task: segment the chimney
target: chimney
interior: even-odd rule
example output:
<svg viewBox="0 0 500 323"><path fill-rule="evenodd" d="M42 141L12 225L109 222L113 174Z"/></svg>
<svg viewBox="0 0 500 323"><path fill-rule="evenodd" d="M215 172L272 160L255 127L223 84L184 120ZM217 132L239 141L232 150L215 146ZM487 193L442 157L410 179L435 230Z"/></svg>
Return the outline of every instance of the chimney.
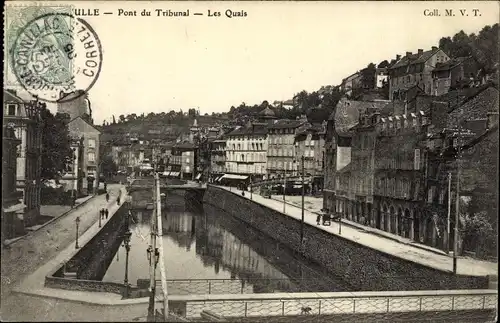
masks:
<svg viewBox="0 0 500 323"><path fill-rule="evenodd" d="M401 59L401 55L397 54L399 55L396 55L396 61L399 61Z"/></svg>
<svg viewBox="0 0 500 323"><path fill-rule="evenodd" d="M438 47L434 46L432 46L432 51L438 50Z"/></svg>
<svg viewBox="0 0 500 323"><path fill-rule="evenodd" d="M418 49L418 54L419 56L423 54L423 49Z"/></svg>
<svg viewBox="0 0 500 323"><path fill-rule="evenodd" d="M406 57L409 58L412 54L412 52L406 52Z"/></svg>
<svg viewBox="0 0 500 323"><path fill-rule="evenodd" d="M497 112L488 112L487 115L487 129L491 129L492 128L496 125L498 125L498 121L499 113Z"/></svg>

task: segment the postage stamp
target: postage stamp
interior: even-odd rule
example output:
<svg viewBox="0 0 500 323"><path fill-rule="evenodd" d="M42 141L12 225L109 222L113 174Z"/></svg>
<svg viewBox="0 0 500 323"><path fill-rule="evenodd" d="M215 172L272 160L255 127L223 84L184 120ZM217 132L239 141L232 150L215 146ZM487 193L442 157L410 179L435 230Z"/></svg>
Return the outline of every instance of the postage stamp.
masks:
<svg viewBox="0 0 500 323"><path fill-rule="evenodd" d="M75 92L76 90L83 95L94 85L98 78L102 65L102 49L99 38L91 26L83 19L74 17L71 12L71 7L53 7L33 6L20 8L18 13L11 13L10 21L5 23L8 28L6 40L9 56L5 61L8 79L14 81L9 84L23 89L42 100L50 102L61 101L61 93ZM75 96L69 96L68 99L75 99Z"/></svg>

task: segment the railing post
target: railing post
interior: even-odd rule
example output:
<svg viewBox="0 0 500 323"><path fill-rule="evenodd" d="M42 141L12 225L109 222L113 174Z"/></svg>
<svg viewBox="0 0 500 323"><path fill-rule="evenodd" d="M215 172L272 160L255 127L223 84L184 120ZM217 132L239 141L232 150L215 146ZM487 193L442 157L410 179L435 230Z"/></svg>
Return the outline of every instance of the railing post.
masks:
<svg viewBox="0 0 500 323"><path fill-rule="evenodd" d="M452 306L451 310L454 310L454 303L455 299L453 295L452 298Z"/></svg>
<svg viewBox="0 0 500 323"><path fill-rule="evenodd" d="M245 308L244 317L247 317L247 306L248 304L246 300L245 303Z"/></svg>
<svg viewBox="0 0 500 323"><path fill-rule="evenodd" d="M419 304L419 308L421 312L422 310L422 297L420 297Z"/></svg>
<svg viewBox="0 0 500 323"><path fill-rule="evenodd" d="M282 316L286 315L285 314L285 306L284 301L280 301L282 302Z"/></svg>
<svg viewBox="0 0 500 323"><path fill-rule="evenodd" d="M318 315L321 315L321 307L322 303L320 299L319 301L318 310Z"/></svg>
<svg viewBox="0 0 500 323"><path fill-rule="evenodd" d="M387 298L387 313L389 313L390 309L390 298Z"/></svg>
<svg viewBox="0 0 500 323"><path fill-rule="evenodd" d="M353 299L353 313L355 313L356 307L356 299Z"/></svg>
<svg viewBox="0 0 500 323"><path fill-rule="evenodd" d="M486 295L483 295L483 309L485 309L485 305Z"/></svg>
<svg viewBox="0 0 500 323"><path fill-rule="evenodd" d="M209 289L208 294L211 294L211 281L209 281Z"/></svg>

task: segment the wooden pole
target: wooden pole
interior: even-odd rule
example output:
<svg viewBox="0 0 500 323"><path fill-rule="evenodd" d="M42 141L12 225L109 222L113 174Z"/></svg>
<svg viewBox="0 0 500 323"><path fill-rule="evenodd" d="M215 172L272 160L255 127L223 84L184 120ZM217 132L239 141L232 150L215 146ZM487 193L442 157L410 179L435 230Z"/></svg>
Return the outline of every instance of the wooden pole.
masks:
<svg viewBox="0 0 500 323"><path fill-rule="evenodd" d="M169 312L168 298L167 283L166 270L164 260L164 252L162 234L163 234L162 227L161 204L161 196L159 178L158 173L156 178L157 184L156 188L157 190L157 207L156 205L157 213L156 211L157 219L157 234L159 238L158 240L159 250L159 256L160 274L162 290L163 294L164 312L163 311L165 322L169 321L168 320Z"/></svg>
<svg viewBox="0 0 500 323"><path fill-rule="evenodd" d="M148 315L151 321L155 318L155 291L156 287L155 274L155 252L156 244L155 221L155 211L154 209L150 222L150 244L149 253L148 258L149 256L150 274L150 290L151 288L150 294L148 311ZM153 200L156 201L156 196L155 183L153 187Z"/></svg>
<svg viewBox="0 0 500 323"><path fill-rule="evenodd" d="M449 251L450 243L449 241L450 237L450 228L451 208L451 204L452 206L451 199L451 173L448 173L448 203L447 222L446 241L446 247L445 245L446 250L445 250L449 255Z"/></svg>

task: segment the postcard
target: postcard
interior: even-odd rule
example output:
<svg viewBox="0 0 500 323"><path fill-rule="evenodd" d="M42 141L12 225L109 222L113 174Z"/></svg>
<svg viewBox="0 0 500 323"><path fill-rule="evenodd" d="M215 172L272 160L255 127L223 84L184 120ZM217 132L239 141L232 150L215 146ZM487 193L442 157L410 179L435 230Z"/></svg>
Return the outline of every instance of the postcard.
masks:
<svg viewBox="0 0 500 323"><path fill-rule="evenodd" d="M492 322L497 320L498 286L498 209L499 3L491 1L108 1L5 1L3 73L1 319L7 321L35 321L294 322L449 321Z"/></svg>

